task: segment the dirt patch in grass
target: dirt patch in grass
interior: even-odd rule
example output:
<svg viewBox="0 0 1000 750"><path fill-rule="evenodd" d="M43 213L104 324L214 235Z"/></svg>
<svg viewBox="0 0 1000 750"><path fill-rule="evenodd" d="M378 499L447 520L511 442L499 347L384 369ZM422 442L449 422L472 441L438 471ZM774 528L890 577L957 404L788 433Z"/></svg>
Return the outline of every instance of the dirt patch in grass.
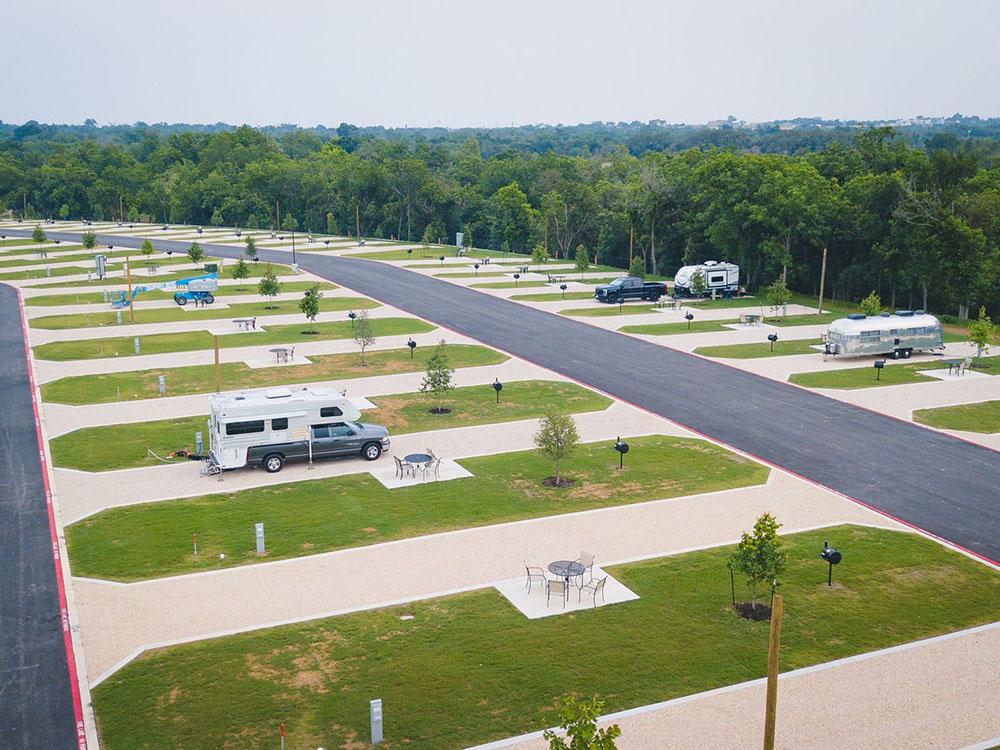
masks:
<svg viewBox="0 0 1000 750"><path fill-rule="evenodd" d="M554 488L568 488L573 486L574 480L566 477L560 477L550 476L542 480L542 484L547 487Z"/></svg>
<svg viewBox="0 0 1000 750"><path fill-rule="evenodd" d="M735 610L740 617L754 621L765 621L769 620L771 611L770 606L759 603L754 608L750 602L738 602L735 606Z"/></svg>

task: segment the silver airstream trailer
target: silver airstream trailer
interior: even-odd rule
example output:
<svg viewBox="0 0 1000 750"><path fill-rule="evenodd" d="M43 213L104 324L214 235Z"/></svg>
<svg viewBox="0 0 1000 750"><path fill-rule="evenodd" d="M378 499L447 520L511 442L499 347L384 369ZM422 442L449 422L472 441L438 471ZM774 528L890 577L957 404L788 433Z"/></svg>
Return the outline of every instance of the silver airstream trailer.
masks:
<svg viewBox="0 0 1000 750"><path fill-rule="evenodd" d="M913 311L901 310L893 314L885 313L875 316L855 314L831 322L825 340L825 353L845 356L888 355L895 359L908 359L914 350L931 350L944 348L942 325L937 318L920 310Z"/></svg>

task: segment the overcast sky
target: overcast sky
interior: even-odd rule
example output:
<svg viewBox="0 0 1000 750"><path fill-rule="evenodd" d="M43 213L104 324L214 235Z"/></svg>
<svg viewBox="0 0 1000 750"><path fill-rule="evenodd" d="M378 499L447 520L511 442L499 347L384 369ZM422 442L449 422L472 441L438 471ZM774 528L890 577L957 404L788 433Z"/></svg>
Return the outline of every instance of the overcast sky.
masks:
<svg viewBox="0 0 1000 750"><path fill-rule="evenodd" d="M471 126L659 119L693 124L732 115L748 121L801 116L872 119L953 113L1000 116L1000 2L993 0L746 0L604 0L507 0L485 3L472 0L370 1L140 0L14 0L4 5L0 47L0 119L6 121L81 122L90 116L100 123L187 122L354 124Z"/></svg>

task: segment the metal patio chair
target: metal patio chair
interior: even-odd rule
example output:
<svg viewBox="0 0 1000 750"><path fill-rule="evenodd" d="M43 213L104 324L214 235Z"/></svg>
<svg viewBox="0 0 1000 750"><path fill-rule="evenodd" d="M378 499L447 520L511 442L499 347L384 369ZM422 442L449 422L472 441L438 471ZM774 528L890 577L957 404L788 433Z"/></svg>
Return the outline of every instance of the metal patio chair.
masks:
<svg viewBox="0 0 1000 750"><path fill-rule="evenodd" d="M583 592L586 591L593 596L593 606L596 607L596 600L599 594L603 600L601 601L606 603L605 593L605 587L608 577L606 576L594 582L591 582L581 587L578 596L578 601L581 601Z"/></svg>
<svg viewBox="0 0 1000 750"><path fill-rule="evenodd" d="M530 594L532 582L536 580L544 586L548 580L543 568L525 564L526 574L526 584L527 592Z"/></svg>

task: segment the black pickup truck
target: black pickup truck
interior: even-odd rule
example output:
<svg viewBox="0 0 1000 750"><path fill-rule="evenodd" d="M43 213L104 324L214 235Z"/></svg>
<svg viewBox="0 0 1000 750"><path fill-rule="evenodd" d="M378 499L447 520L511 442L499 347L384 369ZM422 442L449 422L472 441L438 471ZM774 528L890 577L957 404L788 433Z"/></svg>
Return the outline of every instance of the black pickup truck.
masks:
<svg viewBox="0 0 1000 750"><path fill-rule="evenodd" d="M656 301L668 291L665 282L646 282L638 277L627 276L618 278L606 285L600 285L595 288L594 297L597 301L607 303L617 303L631 299L636 299Z"/></svg>
<svg viewBox="0 0 1000 750"><path fill-rule="evenodd" d="M376 460L390 444L386 428L379 425L349 422L312 425L312 449L311 454L314 459L357 454L370 461ZM261 466L269 473L279 472L288 459L308 459L310 455L310 445L308 440L256 446L247 449L247 465L252 467Z"/></svg>

